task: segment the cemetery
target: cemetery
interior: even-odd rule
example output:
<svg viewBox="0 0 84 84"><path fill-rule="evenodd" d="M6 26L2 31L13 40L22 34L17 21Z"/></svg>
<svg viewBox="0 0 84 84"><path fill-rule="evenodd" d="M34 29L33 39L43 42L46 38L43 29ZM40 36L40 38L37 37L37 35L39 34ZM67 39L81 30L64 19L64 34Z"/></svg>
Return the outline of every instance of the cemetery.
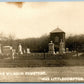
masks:
<svg viewBox="0 0 84 84"><path fill-rule="evenodd" d="M40 67L45 66L47 67L60 66L58 67L63 66L83 66L84 64L83 60L84 58L84 53L81 53L76 50L75 51L71 50L73 51L68 50L70 49L64 46L66 45L65 38L65 32L60 29L61 28L57 28L51 32L50 33L50 39L48 45L47 43L48 48L48 52L47 53L44 48L44 51L45 52L31 52L31 48L27 47L29 48L24 49L21 43L18 43L17 52L13 47L8 45L6 46L3 45L3 47L1 43L0 45L0 67L38 67L38 66Z"/></svg>

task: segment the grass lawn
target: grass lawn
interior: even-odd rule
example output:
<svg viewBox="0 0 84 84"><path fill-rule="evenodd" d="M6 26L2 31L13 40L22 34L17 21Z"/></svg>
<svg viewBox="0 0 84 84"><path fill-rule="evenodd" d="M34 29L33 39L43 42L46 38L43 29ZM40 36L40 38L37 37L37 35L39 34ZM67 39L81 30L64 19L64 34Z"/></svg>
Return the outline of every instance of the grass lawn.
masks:
<svg viewBox="0 0 84 84"><path fill-rule="evenodd" d="M37 55L35 59L35 56L31 57L32 56L18 56L20 57L15 57L17 58L13 59L10 57L2 58L4 57L0 58L0 82L84 82L84 57L83 56L81 57L70 58L66 57L61 58L53 56L47 57L45 59L42 57L38 58L38 57ZM65 79L67 80L60 80L63 78L80 78L78 79L82 78L83 80L71 80ZM35 72L39 73L37 72L42 73L40 72L44 73L46 74L37 75L39 74L34 74L32 75L27 73L37 73Z"/></svg>

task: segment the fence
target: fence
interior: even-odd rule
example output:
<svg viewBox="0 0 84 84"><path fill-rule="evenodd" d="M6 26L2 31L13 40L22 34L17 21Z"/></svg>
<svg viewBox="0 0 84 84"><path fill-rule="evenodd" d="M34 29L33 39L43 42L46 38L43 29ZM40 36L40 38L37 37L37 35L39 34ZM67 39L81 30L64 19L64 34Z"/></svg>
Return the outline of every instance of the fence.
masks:
<svg viewBox="0 0 84 84"><path fill-rule="evenodd" d="M63 54L64 55L57 54L43 53L30 53L30 54L16 55L15 54L15 59L20 59L24 60L22 59L27 60L34 60L32 59L41 60L48 59L49 60L62 59L74 58L73 55L77 53L75 53Z"/></svg>

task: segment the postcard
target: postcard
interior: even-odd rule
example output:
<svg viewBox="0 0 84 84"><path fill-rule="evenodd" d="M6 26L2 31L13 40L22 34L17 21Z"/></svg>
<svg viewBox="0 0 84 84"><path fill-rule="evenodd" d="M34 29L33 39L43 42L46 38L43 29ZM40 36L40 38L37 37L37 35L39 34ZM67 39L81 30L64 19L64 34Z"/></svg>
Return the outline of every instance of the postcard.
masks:
<svg viewBox="0 0 84 84"><path fill-rule="evenodd" d="M49 1L45 2L41 1L42 2L34 2L30 1L32 2L0 2L0 82L30 82L35 83L33 82L42 83L46 83L69 82L73 82L77 83L80 82L84 82L84 1Z"/></svg>

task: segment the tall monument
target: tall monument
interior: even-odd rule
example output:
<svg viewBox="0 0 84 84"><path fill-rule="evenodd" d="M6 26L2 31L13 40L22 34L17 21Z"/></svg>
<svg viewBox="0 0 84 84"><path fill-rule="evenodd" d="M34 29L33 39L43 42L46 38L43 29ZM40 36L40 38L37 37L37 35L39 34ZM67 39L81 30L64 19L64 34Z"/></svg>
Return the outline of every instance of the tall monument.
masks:
<svg viewBox="0 0 84 84"><path fill-rule="evenodd" d="M20 43L18 47L19 51L19 54L23 54L22 47L22 45Z"/></svg>
<svg viewBox="0 0 84 84"><path fill-rule="evenodd" d="M51 54L55 54L54 47L54 43L51 41L49 44L49 53Z"/></svg>
<svg viewBox="0 0 84 84"><path fill-rule="evenodd" d="M65 46L63 40L62 42L62 38L59 46L59 53L62 54L65 52Z"/></svg>
<svg viewBox="0 0 84 84"><path fill-rule="evenodd" d="M65 32L60 29L61 28L56 28L56 29L50 32L50 42L52 40L54 44L55 50L55 51L59 51L59 48L61 40L62 40L62 41L64 44L64 49L65 47Z"/></svg>

